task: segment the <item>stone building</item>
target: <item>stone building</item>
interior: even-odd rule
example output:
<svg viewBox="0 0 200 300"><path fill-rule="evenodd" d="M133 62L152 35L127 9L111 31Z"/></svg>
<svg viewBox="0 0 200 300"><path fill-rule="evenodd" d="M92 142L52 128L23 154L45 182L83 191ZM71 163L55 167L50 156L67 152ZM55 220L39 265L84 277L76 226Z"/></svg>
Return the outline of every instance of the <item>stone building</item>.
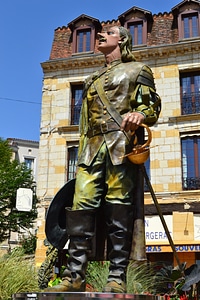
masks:
<svg viewBox="0 0 200 300"><path fill-rule="evenodd" d="M37 194L41 201L38 223L40 225L38 233L38 242L36 254L36 264L40 265L44 259L46 249L44 245L45 233L45 215L50 202L60 188L70 179L74 177L79 137L78 124L83 84L86 77L104 65L104 56L97 51L97 32L115 25L122 25L129 29L133 38L133 50L136 60L149 65L153 69L157 91L162 99L162 112L156 125L152 127L153 140L151 146L150 161L147 167L151 182L176 248L179 258L181 262L187 261L187 265L200 262L200 173L200 48L200 1L194 0L186 0L179 3L168 12L161 12L155 15L143 8L133 7L117 16L116 20L102 21L86 15L80 15L66 26L56 28L49 59L41 64L44 74L41 121L41 127ZM147 258L151 261L165 261L176 264L173 253L161 223L150 193L145 191L145 221Z"/></svg>
<svg viewBox="0 0 200 300"><path fill-rule="evenodd" d="M38 141L34 141L15 138L7 138L7 140L12 151L12 160L16 160L20 163L25 163L28 168L32 170L33 179L34 179L36 186L37 182L38 158L39 150L39 143ZM19 245L21 237L28 237L29 233L24 229L23 231L22 228L20 233L12 232L10 232L10 236L9 240L5 240L4 242L0 244L0 251L4 250L8 252L8 249L12 249L18 245ZM34 236L37 229L37 224L35 224L35 225L30 231Z"/></svg>
<svg viewBox="0 0 200 300"><path fill-rule="evenodd" d="M24 163L26 164L28 168L32 170L32 174L34 178L34 181L37 182L38 161L39 147L39 142L37 141L26 140L15 138L8 138L9 145L12 150L13 155L13 159L17 160L20 163Z"/></svg>

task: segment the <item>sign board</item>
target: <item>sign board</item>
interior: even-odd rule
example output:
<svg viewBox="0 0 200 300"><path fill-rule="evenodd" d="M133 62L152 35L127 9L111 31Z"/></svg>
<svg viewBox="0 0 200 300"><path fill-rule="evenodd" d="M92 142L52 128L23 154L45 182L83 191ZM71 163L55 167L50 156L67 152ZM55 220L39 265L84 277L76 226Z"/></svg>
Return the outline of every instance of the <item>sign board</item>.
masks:
<svg viewBox="0 0 200 300"><path fill-rule="evenodd" d="M194 214L194 240L196 241L200 241L200 214Z"/></svg>
<svg viewBox="0 0 200 300"><path fill-rule="evenodd" d="M146 242L167 242L168 240L168 239L161 221L159 216L145 216L145 234ZM171 236L173 239L173 222L172 215L166 215L168 216L164 216L164 218Z"/></svg>
<svg viewBox="0 0 200 300"><path fill-rule="evenodd" d="M30 211L32 208L33 195L33 191L31 189L25 188L20 188L17 190L16 201L16 209L19 211Z"/></svg>

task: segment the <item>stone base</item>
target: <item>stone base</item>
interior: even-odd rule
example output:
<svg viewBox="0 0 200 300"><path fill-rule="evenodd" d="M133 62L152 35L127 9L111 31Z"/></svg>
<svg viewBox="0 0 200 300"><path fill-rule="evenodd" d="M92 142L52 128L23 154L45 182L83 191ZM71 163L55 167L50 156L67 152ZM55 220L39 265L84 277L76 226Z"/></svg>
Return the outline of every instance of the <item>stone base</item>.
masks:
<svg viewBox="0 0 200 300"><path fill-rule="evenodd" d="M115 300L119 299L140 300L161 300L162 297L158 296L147 295L129 294L102 293L88 292L76 293L72 292L58 293L47 293L43 292L41 293L22 293L14 294L12 297L13 300L97 300L104 299Z"/></svg>

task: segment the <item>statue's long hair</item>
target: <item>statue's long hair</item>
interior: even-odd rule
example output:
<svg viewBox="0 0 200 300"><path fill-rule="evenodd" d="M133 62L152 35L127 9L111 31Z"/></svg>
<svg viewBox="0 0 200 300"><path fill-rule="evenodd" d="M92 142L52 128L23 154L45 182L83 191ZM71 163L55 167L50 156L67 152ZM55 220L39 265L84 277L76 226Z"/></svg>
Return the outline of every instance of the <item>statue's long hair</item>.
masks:
<svg viewBox="0 0 200 300"><path fill-rule="evenodd" d="M122 43L120 44L121 58L122 61L125 62L135 61L135 58L133 54L132 53L132 37L130 33L125 27L119 26L119 32L120 36L122 39Z"/></svg>

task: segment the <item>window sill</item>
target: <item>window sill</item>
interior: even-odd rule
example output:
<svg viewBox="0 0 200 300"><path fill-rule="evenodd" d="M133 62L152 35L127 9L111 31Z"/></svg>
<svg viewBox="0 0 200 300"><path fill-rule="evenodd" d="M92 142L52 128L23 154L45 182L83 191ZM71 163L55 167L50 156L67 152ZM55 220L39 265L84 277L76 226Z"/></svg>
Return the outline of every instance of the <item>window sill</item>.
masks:
<svg viewBox="0 0 200 300"><path fill-rule="evenodd" d="M79 131L79 125L69 125L67 126L62 126L57 128L58 132L61 133L66 132L70 132L74 131L77 132Z"/></svg>

